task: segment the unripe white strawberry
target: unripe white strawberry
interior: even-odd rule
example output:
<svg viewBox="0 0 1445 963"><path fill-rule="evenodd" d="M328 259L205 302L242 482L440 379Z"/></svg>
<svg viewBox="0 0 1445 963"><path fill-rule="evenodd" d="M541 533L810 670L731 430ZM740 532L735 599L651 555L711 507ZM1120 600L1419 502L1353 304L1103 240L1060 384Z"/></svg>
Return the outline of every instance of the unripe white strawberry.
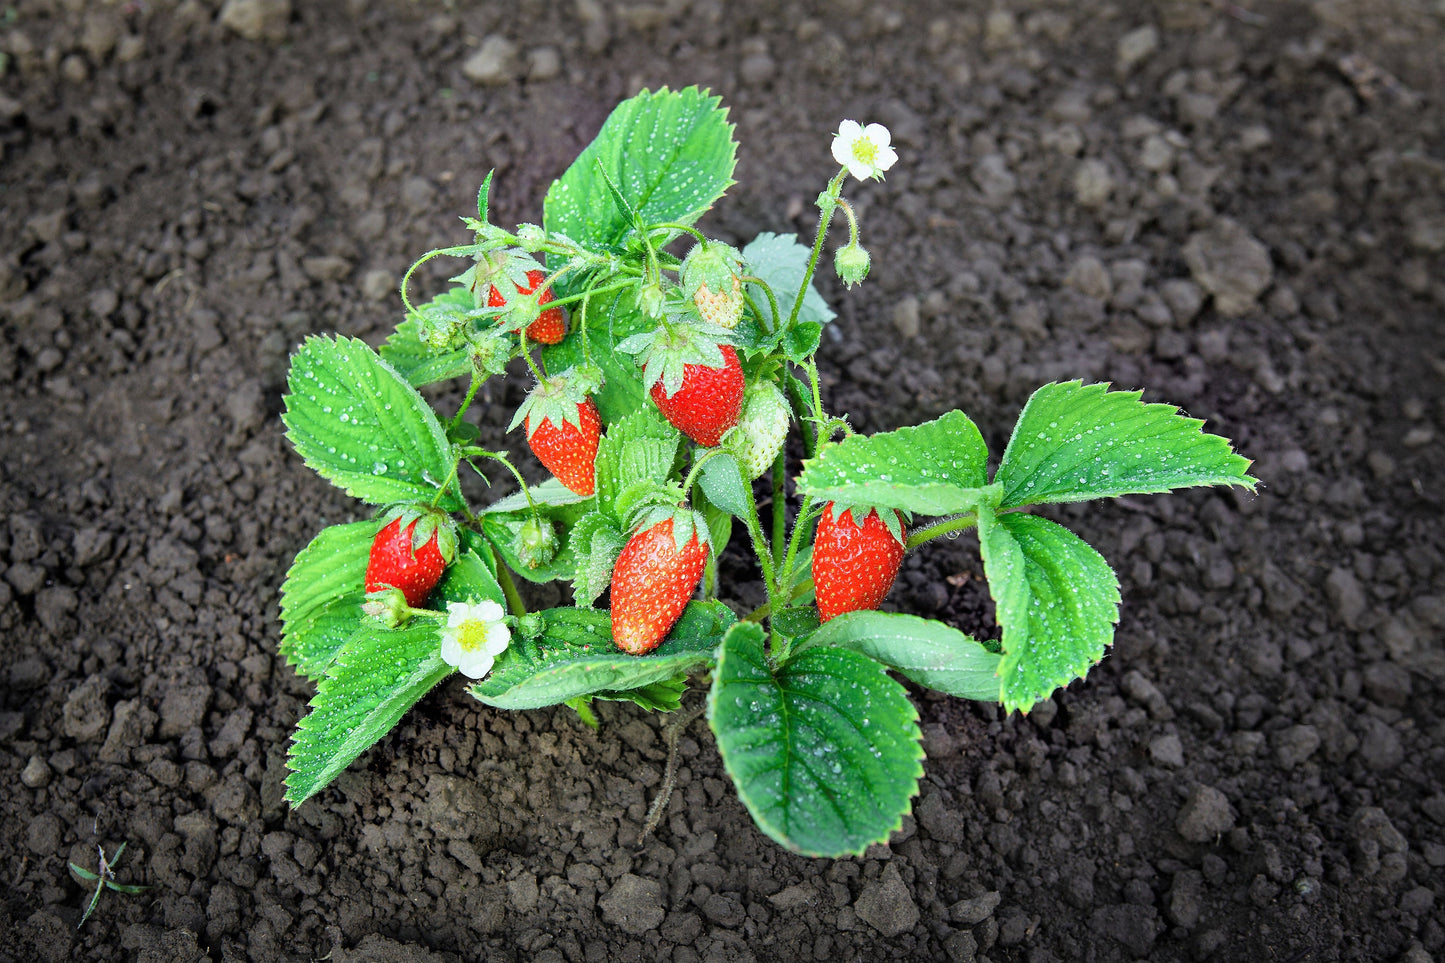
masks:
<svg viewBox="0 0 1445 963"><path fill-rule="evenodd" d="M764 474L774 462L786 438L790 419L790 409L781 391L772 381L763 381L748 387L745 392L742 411L737 426L730 431L723 442L724 447L737 461L745 479L752 480Z"/></svg>

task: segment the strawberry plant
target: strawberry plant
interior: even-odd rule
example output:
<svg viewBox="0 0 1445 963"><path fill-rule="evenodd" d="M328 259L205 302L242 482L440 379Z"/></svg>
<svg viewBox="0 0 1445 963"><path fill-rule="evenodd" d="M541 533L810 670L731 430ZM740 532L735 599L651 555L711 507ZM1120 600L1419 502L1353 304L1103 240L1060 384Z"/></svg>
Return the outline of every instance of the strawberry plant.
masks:
<svg viewBox="0 0 1445 963"><path fill-rule="evenodd" d="M1142 403L1141 393L1074 381L1041 386L1027 402L991 476L983 434L957 409L920 425L864 436L824 406L815 355L833 313L811 284L831 222L841 211L849 231L833 266L851 288L870 270L855 211L842 194L849 178L880 177L896 159L884 127L844 122L831 146L840 167L819 196L820 223L809 247L792 236L763 233L739 250L703 235L694 225L734 182L734 131L717 99L694 89L642 93L618 106L595 139L547 192L540 223L501 228L488 218L490 173L482 184L468 242L423 256L458 258L466 267L429 300L413 299L410 270L400 289L405 317L378 350L351 337L310 337L293 356L283 420L305 463L378 512L373 519L325 527L297 557L282 588L282 652L318 688L290 749L286 797L296 806L323 788L438 683L460 670L474 699L501 710L568 705L595 726L594 699L630 701L652 711L676 711L689 684L706 688L706 712L727 772L760 829L790 850L823 857L857 853L897 829L923 774L919 720L903 682L1023 711L1085 674L1106 655L1118 616L1119 584L1106 561L1074 532L1032 510L1043 505L1218 484L1254 487L1247 460L1170 405ZM879 610L907 551L975 527L1000 637L981 641L941 621ZM510 426L554 477L533 485L510 453L482 446L471 405L482 385L521 357L537 383ZM755 554L768 599L753 612L725 604L716 559L733 542ZM572 605L528 612L516 580L568 582ZM516 493L483 504L462 480L469 471L514 480ZM461 406L439 414L416 389L465 378Z"/></svg>

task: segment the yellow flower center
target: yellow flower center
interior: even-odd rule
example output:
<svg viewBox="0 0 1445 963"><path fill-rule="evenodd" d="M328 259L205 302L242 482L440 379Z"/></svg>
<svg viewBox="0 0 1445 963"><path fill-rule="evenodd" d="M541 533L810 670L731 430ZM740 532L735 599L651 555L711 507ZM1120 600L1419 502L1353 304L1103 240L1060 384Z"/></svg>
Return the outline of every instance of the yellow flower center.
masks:
<svg viewBox="0 0 1445 963"><path fill-rule="evenodd" d="M457 628L456 633L457 643L463 652L473 652L482 649L485 643L487 635L487 624L481 620L469 619Z"/></svg>
<svg viewBox="0 0 1445 963"><path fill-rule="evenodd" d="M852 153L857 160L871 167L877 167L878 148L869 137L860 136L853 144Z"/></svg>

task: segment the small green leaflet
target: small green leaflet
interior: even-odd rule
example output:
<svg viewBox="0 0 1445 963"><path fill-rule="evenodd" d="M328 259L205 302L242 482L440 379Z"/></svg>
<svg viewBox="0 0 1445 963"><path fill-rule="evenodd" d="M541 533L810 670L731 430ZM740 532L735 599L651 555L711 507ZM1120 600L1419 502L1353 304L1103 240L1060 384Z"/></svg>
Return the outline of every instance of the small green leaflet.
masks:
<svg viewBox="0 0 1445 963"><path fill-rule="evenodd" d="M576 562L573 583L574 602L589 609L610 584L611 574L617 557L626 543L625 537L611 518L601 512L593 512L583 517L572 530L570 541L578 547L574 554Z"/></svg>
<svg viewBox="0 0 1445 963"><path fill-rule="evenodd" d="M468 688L472 695L486 704L503 709L533 709L558 704L577 697L620 692L649 687L711 663L718 643L736 617L720 602L691 602L665 641L649 655L635 656L619 651L611 640L609 612L563 608L534 613L543 625L534 643L515 639L489 676Z"/></svg>
<svg viewBox="0 0 1445 963"><path fill-rule="evenodd" d="M1020 513L995 514L985 508L979 512L979 538L989 587L996 604L996 618L1003 631L1003 656L998 669L1001 680L1001 700L1007 710L1026 710L1072 681L1081 677L1102 658L1113 637L1120 598L1117 579L1106 561L1090 546L1067 529L1047 519Z"/></svg>
<svg viewBox="0 0 1445 963"><path fill-rule="evenodd" d="M889 677L881 664L859 653L835 647L815 647L773 673L763 647L764 631L755 623L740 623L730 628L721 645L707 710L724 763L744 804L766 834L792 851L811 856L832 857L856 855L900 827L923 770L917 714L901 684Z"/></svg>
<svg viewBox="0 0 1445 963"><path fill-rule="evenodd" d="M505 607L506 601L491 564L472 546L479 541L482 552L490 557L490 550L482 540L468 532L464 536L467 547L459 552L439 583L433 597L439 596L442 600L473 603L489 599Z"/></svg>
<svg viewBox="0 0 1445 963"><path fill-rule="evenodd" d="M380 347L378 354L411 384L417 387L454 378L471 373L472 367L466 348L439 353L422 340L421 312L436 308L468 311L474 309L474 298L469 288L458 286L438 296L412 313Z"/></svg>
<svg viewBox="0 0 1445 963"><path fill-rule="evenodd" d="M1203 421L1185 416L1170 404L1142 404L1140 391L1108 391L1108 384L1084 384L1074 381L1041 387L1031 397L1020 416L994 479L1003 491L1002 509L1055 502L1068 502L1138 493L1160 493L1187 486L1226 484L1254 489L1257 480L1245 473L1251 461L1233 452L1227 439L1201 431Z"/></svg>
<svg viewBox="0 0 1445 963"><path fill-rule="evenodd" d="M930 422L870 436L854 435L837 444L825 446L820 456L807 461L798 488L820 500L899 509L925 515L941 515L974 510L986 485L987 448L978 429L966 415L956 409Z"/></svg>
<svg viewBox="0 0 1445 963"><path fill-rule="evenodd" d="M387 733L414 703L454 670L440 659L439 622L420 619L393 631L367 619L361 623L326 672L311 703L311 712L300 720L288 758L287 800L294 808L327 785L357 757Z"/></svg>
<svg viewBox="0 0 1445 963"><path fill-rule="evenodd" d="M836 646L856 651L897 670L914 682L956 697L997 703L1000 695L999 655L989 652L974 639L944 623L911 615L870 611L857 611L835 617L826 623L793 650L795 655L815 646Z"/></svg>
<svg viewBox="0 0 1445 963"><path fill-rule="evenodd" d="M281 588L281 618L283 626L280 651L297 670L313 680L320 678L341 647L352 634L361 618L365 572L368 565L371 545L380 526L376 519L326 527L296 557Z"/></svg>
<svg viewBox="0 0 1445 963"><path fill-rule="evenodd" d="M719 107L720 98L707 96L694 86L680 91L645 91L617 105L594 140L550 188L544 201L544 224L548 231L562 233L585 246L616 248L633 228L631 218L615 204L598 165L646 223L678 222L688 224L701 217L732 183L736 146L726 110Z"/></svg>
<svg viewBox="0 0 1445 963"><path fill-rule="evenodd" d="M748 272L768 283L777 301L781 324L785 324L790 315L811 256L811 249L799 243L795 235L781 235L764 231L742 249ZM837 316L810 282L798 315L797 323L822 326ZM751 282L746 290L761 310L769 312L769 303L763 287ZM771 318L762 325L767 331L771 324Z"/></svg>
<svg viewBox="0 0 1445 963"><path fill-rule="evenodd" d="M354 497L378 505L432 500L454 471L453 453L435 413L412 387L366 343L351 338L309 337L292 358L283 418L289 438L307 465ZM456 511L463 507L452 486L436 503L445 510Z"/></svg>
<svg viewBox="0 0 1445 963"><path fill-rule="evenodd" d="M630 690L596 692L593 698L609 701L625 701L634 703L647 711L671 712L680 708L682 696L687 689L687 675L681 675L674 678Z"/></svg>
<svg viewBox="0 0 1445 963"><path fill-rule="evenodd" d="M600 441L596 460L597 500L600 509L612 514L613 520L620 525L624 520L616 515L614 506L620 494L640 482L665 483L673 469L681 434L663 419L657 409L649 407L638 411L616 422L609 423L605 435Z"/></svg>
<svg viewBox="0 0 1445 963"><path fill-rule="evenodd" d="M698 483L711 503L732 515L745 519L749 515L744 481L736 460L731 454L722 453L710 456L700 471Z"/></svg>

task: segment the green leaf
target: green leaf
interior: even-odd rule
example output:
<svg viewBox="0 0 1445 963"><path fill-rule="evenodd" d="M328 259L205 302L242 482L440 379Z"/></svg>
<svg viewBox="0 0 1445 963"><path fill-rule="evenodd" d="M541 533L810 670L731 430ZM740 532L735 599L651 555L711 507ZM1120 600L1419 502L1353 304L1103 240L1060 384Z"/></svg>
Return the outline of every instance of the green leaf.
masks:
<svg viewBox="0 0 1445 963"><path fill-rule="evenodd" d="M647 656L632 656L617 649L611 640L609 612L566 608L552 609L533 614L543 623L535 643L517 639L498 660L491 674L468 688L472 695L484 703L502 709L534 709L561 703L577 697L634 690L655 685L711 663L715 649L735 615L721 603L691 602L665 641Z"/></svg>
<svg viewBox="0 0 1445 963"><path fill-rule="evenodd" d="M599 165L645 223L681 222L688 225L707 211L732 183L736 148L726 110L719 107L720 100L691 87L678 91L643 92L616 106L595 139L549 189L544 204L544 224L549 231L561 233L586 246L616 248L633 228L630 217L614 203Z"/></svg>
<svg viewBox="0 0 1445 963"><path fill-rule="evenodd" d="M1254 489L1257 480L1245 473L1251 462L1233 451L1227 439L1202 432L1203 421L1184 416L1173 405L1141 403L1139 391L1108 391L1108 385L1073 382L1045 385L1033 394L1020 416L994 479L1003 491L1002 508L1054 502L1067 502L1137 493L1160 493L1187 486L1226 484Z"/></svg>
<svg viewBox="0 0 1445 963"><path fill-rule="evenodd" d="M1075 679L1082 678L1103 656L1112 639L1120 598L1117 579L1105 560L1077 535L1047 519L1020 513L995 514L986 509L979 513L979 538L989 586L995 602L997 620L1003 631L1003 656L1000 663L1001 699L1007 710L1027 709Z"/></svg>
<svg viewBox="0 0 1445 963"><path fill-rule="evenodd" d="M671 679L662 681L627 691L608 691L595 693L595 698L611 701L630 701L648 711L675 711L680 708L681 699L687 688L687 675L683 674Z"/></svg>
<svg viewBox="0 0 1445 963"><path fill-rule="evenodd" d="M445 602L478 602L489 598L506 608L506 601L493 569L475 548L473 540L468 539L463 549L457 555L437 586L436 592ZM480 548L490 556L490 550L483 541Z"/></svg>
<svg viewBox="0 0 1445 963"><path fill-rule="evenodd" d="M815 646L836 646L858 652L895 669L914 682L960 698L991 702L999 702L1001 686L998 674L1001 656L990 652L974 639L944 623L911 615L870 611L857 611L834 617L793 650L794 656Z"/></svg>
<svg viewBox="0 0 1445 963"><path fill-rule="evenodd" d="M836 857L860 854L872 843L885 841L900 826L923 771L918 716L901 684L889 677L881 664L855 652L827 646L811 649L774 672L763 647L764 632L756 623L738 623L723 638L707 709L724 764L743 802L763 832L790 850L809 856Z"/></svg>
<svg viewBox="0 0 1445 963"><path fill-rule="evenodd" d="M623 520L616 514L615 505L620 494L640 482L665 482L672 472L681 436L677 429L667 423L656 409L649 406L608 425L606 433L600 441L595 466L598 507L610 514L619 525Z"/></svg>
<svg viewBox="0 0 1445 963"><path fill-rule="evenodd" d="M590 355L585 351L581 336L569 336L557 345L544 347L541 356L548 372L560 372L589 360L603 371L604 385L593 397L603 423L610 425L633 413L649 406L636 363L631 356L617 351L615 346L630 336L649 329L651 325L636 309L632 296L632 289L626 289L613 296L601 296L588 308L587 323Z"/></svg>
<svg viewBox="0 0 1445 963"><path fill-rule="evenodd" d="M354 497L379 505L433 500L439 486L451 477L454 465L452 449L433 410L405 380L364 342L348 338L310 337L292 358L283 418L287 434L307 465ZM452 486L436 503L447 511L463 507Z"/></svg>
<svg viewBox="0 0 1445 963"><path fill-rule="evenodd" d="M281 588L281 606L282 636L280 650L290 664L313 681L321 677L337 652L354 631L362 616L361 607L364 596L364 580L372 542L379 528L377 519L324 528L296 557Z"/></svg>
<svg viewBox="0 0 1445 963"><path fill-rule="evenodd" d="M826 445L819 456L807 461L798 488L821 500L899 509L925 515L940 515L973 510L984 495L981 490L986 486L987 449L977 426L960 411L954 410L930 422L870 436L854 435L837 444Z"/></svg>
<svg viewBox="0 0 1445 963"><path fill-rule="evenodd" d="M421 314L429 309L450 309L461 312L470 311L475 307L475 300L470 288L458 285L418 307L397 328L380 347L378 354L411 384L417 387L454 378L471 373L472 367L466 348L441 353L423 341Z"/></svg>
<svg viewBox="0 0 1445 963"><path fill-rule="evenodd" d="M748 518L747 494L744 488L745 484L736 460L730 453L720 453L710 457L703 466L697 481L711 503L732 515L742 518Z"/></svg>
<svg viewBox="0 0 1445 963"><path fill-rule="evenodd" d="M289 752L285 799L295 808L328 784L355 759L389 731L409 708L454 670L440 660L439 622L419 618L401 629L389 630L372 621L363 621L332 663L310 704L311 710L299 723Z"/></svg>
<svg viewBox="0 0 1445 963"><path fill-rule="evenodd" d="M533 568L526 567L515 548L520 530L531 517L531 512L524 506L516 511L501 513L490 511L481 516L482 529L494 551L511 570L529 581L541 583L571 578L575 571L577 562L572 543L572 527L583 517L591 503L591 499L558 506L551 506L539 503L538 508L541 516L559 523L557 552L550 563Z"/></svg>
<svg viewBox="0 0 1445 963"><path fill-rule="evenodd" d="M795 236L763 232L742 249L749 273L767 282L777 300L781 323L785 324L790 315L811 256L811 248L800 243ZM823 326L837 316L810 282L799 311L797 323L810 326L809 332L788 349L792 358L792 350L811 340L816 350L816 338ZM749 283L746 290L762 310L769 311L767 296L760 284ZM810 351L793 358L798 361Z"/></svg>
<svg viewBox="0 0 1445 963"><path fill-rule="evenodd" d="M588 501L590 497L580 495L568 488L557 478L549 478L539 484L530 486L531 503L523 492L518 491L488 506L483 512L490 514L522 513L530 516L530 505L534 503L542 514L554 517L562 510Z"/></svg>
<svg viewBox="0 0 1445 963"><path fill-rule="evenodd" d="M579 549L573 553L577 563L573 580L573 593L575 602L582 607L590 608L609 585L614 564L626 542L626 538L611 518L600 512L593 512L583 517L572 530L570 538Z"/></svg>
<svg viewBox="0 0 1445 963"><path fill-rule="evenodd" d="M418 387L470 374L473 370L467 350L463 349L446 352L437 352L420 339L421 323L414 319L408 319L400 324L396 330L381 347L380 354L411 385Z"/></svg>

